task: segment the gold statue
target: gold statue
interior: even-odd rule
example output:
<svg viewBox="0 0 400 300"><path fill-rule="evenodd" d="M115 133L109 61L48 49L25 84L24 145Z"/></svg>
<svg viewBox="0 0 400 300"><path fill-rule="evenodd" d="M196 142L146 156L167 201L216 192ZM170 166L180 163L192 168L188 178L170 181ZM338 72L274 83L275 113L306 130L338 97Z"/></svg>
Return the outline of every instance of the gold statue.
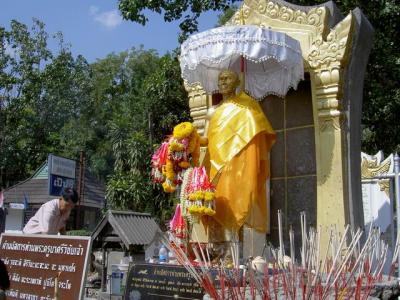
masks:
<svg viewBox="0 0 400 300"><path fill-rule="evenodd" d="M245 224L261 232L269 232L269 227L266 182L269 177L269 156L270 150L275 141L275 133L257 101L242 91L236 96L236 90L240 83L238 75L230 70L224 70L219 74L218 87L223 97L222 101L209 116L209 122L207 126L209 165L210 179L216 186L216 214L214 218L226 229L236 233Z"/></svg>

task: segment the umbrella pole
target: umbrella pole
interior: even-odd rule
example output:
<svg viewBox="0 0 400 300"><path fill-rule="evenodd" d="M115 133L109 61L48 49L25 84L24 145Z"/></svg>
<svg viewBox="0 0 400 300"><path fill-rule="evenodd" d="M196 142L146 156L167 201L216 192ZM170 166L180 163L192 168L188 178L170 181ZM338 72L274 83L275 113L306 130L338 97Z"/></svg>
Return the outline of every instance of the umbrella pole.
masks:
<svg viewBox="0 0 400 300"><path fill-rule="evenodd" d="M245 91L245 59L242 54L240 57L240 87L240 91L243 92Z"/></svg>
<svg viewBox="0 0 400 300"><path fill-rule="evenodd" d="M245 59L243 55L240 55L240 92L244 92L245 90ZM241 25L245 25L245 21L243 12L243 8L241 8L240 11L240 21Z"/></svg>

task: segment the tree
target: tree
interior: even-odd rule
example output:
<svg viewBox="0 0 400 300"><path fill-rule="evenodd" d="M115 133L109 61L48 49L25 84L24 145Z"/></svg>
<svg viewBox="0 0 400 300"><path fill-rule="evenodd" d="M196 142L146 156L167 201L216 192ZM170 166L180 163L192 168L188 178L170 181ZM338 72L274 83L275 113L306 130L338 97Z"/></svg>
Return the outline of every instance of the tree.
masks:
<svg viewBox="0 0 400 300"><path fill-rule="evenodd" d="M131 0L119 0L119 9L124 19L130 20L145 26L148 21L144 11L150 10L159 14L163 14L165 22L169 22L177 20L181 20L180 25L181 33L179 37L180 42L184 41L188 35L198 30L198 18L202 13L210 10L217 11L224 11L230 8L231 4L238 0L212 0L208 1L196 0L187 0L183 1L179 0L172 1L162 0L145 0L141 1Z"/></svg>
<svg viewBox="0 0 400 300"><path fill-rule="evenodd" d="M173 200L158 187L152 184L150 176L150 167L151 155L154 149L172 129L177 123L190 119L186 93L180 74L179 63L175 55L168 54L161 57L153 50L145 50L141 47L116 54L112 53L90 65L81 55L74 59L68 47L65 47L61 33L56 36L59 46L57 53L52 53L47 47L48 34L44 31L44 24L36 19L30 31L26 25L12 20L10 31L0 27L0 134L0 185L6 187L26 178L44 162L49 152L71 158L77 158L82 149L86 154L87 167L100 178L107 182L107 199L111 208L128 209L151 212L162 220L166 218L165 212L171 209Z"/></svg>
<svg viewBox="0 0 400 300"><path fill-rule="evenodd" d="M219 13L218 20L216 26L216 27L221 26L222 26L228 22L233 16L238 9L238 6L234 4L232 4L228 9L224 10L224 12L220 14Z"/></svg>
<svg viewBox="0 0 400 300"><path fill-rule="evenodd" d="M45 30L44 24L38 20L34 20L31 30L25 25L14 20L10 23L10 31L0 26L0 154L0 186L6 187L27 177L45 161L49 152L58 153L60 141L60 130L69 119L76 118L80 113L80 104L86 97L86 87L88 71L88 63L81 57L74 59L68 47L63 44L62 35L58 34L55 38L59 45L58 53L54 54L47 48L48 35Z"/></svg>
<svg viewBox="0 0 400 300"><path fill-rule="evenodd" d="M175 56L168 54L160 58L156 56L148 60L141 70L141 81L135 80L135 89L131 90L132 94L124 99L134 99L127 107L126 113L123 118L114 119L111 124L110 139L113 147L114 167L114 172L109 178L107 185L107 198L111 206L115 208L149 212L160 219L161 223L168 217L165 213L172 209L173 200L156 185L152 183L150 174L151 168L151 156L155 147L162 142L166 135L171 133L174 125L180 122L190 119L186 92L183 87L178 60ZM134 57L127 67L136 65L135 61L140 55ZM129 72L134 77L133 72Z"/></svg>

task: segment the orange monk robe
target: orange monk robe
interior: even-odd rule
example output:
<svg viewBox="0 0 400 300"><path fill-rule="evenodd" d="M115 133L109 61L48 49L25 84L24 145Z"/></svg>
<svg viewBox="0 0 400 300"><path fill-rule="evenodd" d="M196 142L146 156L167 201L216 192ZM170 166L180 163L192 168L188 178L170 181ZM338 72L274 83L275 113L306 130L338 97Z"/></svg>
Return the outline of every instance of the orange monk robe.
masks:
<svg viewBox="0 0 400 300"><path fill-rule="evenodd" d="M243 92L233 98L225 101L217 108L210 121L208 132L208 147L210 159L210 178L216 186L216 213L215 218L223 227L237 231L245 224L259 231L268 232L268 209L266 195L266 182L269 177L269 152L275 140L275 133L260 106L254 99Z"/></svg>

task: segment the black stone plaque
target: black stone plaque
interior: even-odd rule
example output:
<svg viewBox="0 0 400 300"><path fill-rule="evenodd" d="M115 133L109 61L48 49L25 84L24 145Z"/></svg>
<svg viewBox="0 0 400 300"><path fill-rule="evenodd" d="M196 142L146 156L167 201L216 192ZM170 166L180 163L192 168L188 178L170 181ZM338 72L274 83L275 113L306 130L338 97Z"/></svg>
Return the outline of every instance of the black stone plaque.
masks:
<svg viewBox="0 0 400 300"><path fill-rule="evenodd" d="M179 265L157 264L135 264L129 268L124 297L126 300L153 299L203 299L204 293L202 289L191 275L184 267Z"/></svg>

